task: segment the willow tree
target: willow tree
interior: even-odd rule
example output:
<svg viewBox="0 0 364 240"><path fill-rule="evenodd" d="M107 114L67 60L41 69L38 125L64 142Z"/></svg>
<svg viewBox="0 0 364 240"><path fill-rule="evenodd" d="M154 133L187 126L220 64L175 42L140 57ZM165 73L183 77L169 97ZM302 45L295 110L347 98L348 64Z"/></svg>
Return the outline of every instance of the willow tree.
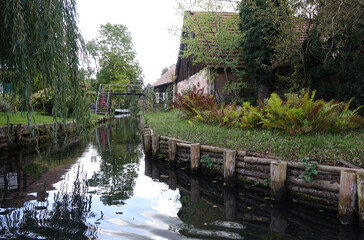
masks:
<svg viewBox="0 0 364 240"><path fill-rule="evenodd" d="M0 0L0 81L12 84L14 90L21 100L23 109L27 111L28 124L32 126L32 106L30 96L32 92L33 82L40 78L41 80L40 85L45 89L45 95L49 95L54 99L52 113L55 123L57 118L62 118L64 124L68 115L68 108L66 104L66 99L71 97L74 104L73 116L76 120L79 126L85 126L85 109L84 98L80 84L79 70L81 47L82 39L77 24L76 0Z"/></svg>

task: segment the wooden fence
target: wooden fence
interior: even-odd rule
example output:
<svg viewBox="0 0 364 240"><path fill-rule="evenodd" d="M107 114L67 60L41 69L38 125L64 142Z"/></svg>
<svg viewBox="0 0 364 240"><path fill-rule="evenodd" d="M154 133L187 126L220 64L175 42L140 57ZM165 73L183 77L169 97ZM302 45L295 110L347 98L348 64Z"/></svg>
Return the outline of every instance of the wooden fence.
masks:
<svg viewBox="0 0 364 240"><path fill-rule="evenodd" d="M180 140L154 134L148 127L144 127L143 131L145 152L150 153L154 156L161 155L165 156L170 165L175 165L177 161L188 165L194 174L199 173L201 168L201 156L208 155L209 161L213 162L214 166L214 171L218 172L227 184L232 184L245 182L260 186L270 185L270 195L277 200L283 200L288 199L303 205L307 205L324 210L337 211L339 219L345 223L351 223L359 220L360 225L364 227L364 169L359 169L321 165L315 166L318 173L310 182L298 177L305 172L305 166L300 162L289 162L283 161L276 157L262 157L243 151L210 146Z"/></svg>

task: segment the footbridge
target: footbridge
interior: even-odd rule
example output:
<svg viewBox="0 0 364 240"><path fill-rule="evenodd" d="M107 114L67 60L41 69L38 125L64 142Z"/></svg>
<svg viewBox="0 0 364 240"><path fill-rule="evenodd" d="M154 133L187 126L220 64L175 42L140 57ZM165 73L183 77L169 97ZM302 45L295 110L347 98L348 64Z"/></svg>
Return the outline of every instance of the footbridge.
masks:
<svg viewBox="0 0 364 240"><path fill-rule="evenodd" d="M112 100L112 96L119 95L133 95L144 98L143 99L143 113L145 113L145 97L143 85L129 84L100 84L96 102L95 107L95 114L110 114L111 112Z"/></svg>

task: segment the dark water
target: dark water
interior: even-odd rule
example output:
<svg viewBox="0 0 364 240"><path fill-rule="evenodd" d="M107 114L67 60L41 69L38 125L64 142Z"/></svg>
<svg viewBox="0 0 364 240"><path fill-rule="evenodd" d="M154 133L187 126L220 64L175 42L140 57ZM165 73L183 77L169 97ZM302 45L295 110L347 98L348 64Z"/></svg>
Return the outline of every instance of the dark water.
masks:
<svg viewBox="0 0 364 240"><path fill-rule="evenodd" d="M186 171L176 171L146 157L143 152L138 129L138 121L131 118L117 119L110 124L99 127L91 135L87 143L77 142L60 151L41 156L17 153L0 158L0 239L270 239L364 239L364 232L355 226L343 226L337 220L334 214L298 207L290 203L278 204L265 196L263 192L240 187L232 189L211 179L191 177Z"/></svg>

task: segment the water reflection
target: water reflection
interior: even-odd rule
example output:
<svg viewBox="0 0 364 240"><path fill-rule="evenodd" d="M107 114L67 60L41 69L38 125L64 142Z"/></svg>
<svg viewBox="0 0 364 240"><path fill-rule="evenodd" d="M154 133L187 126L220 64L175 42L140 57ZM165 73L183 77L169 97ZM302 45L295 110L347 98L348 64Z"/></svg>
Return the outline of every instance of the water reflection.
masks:
<svg viewBox="0 0 364 240"><path fill-rule="evenodd" d="M231 188L210 179L194 177L185 172L167 166L144 155L138 131L138 121L131 118L122 118L100 127L94 131L87 143L80 142L69 146L65 150L40 158L36 155L14 154L19 157L12 162L2 163L0 170L0 238L29 239L324 239L360 239L364 236L362 231L354 227L346 227L337 222L336 217L329 213L312 211L287 204L281 206L270 199L264 198L264 192L258 192L250 186L243 188Z"/></svg>
<svg viewBox="0 0 364 240"><path fill-rule="evenodd" d="M138 176L137 172L139 163L142 153L140 146L140 138L138 134L138 123L135 119L127 118L117 119L120 124L111 124L99 127L96 131L96 143L98 147L98 152L101 157L100 168L96 173L95 171L89 180L89 186L94 188L93 193L102 196L101 201L105 204L110 205L121 204L125 204L125 200L133 196L133 189L135 185L135 180Z"/></svg>
<svg viewBox="0 0 364 240"><path fill-rule="evenodd" d="M146 169L151 169L158 167L160 176L159 180L164 182L169 185L170 189L180 189L180 201L182 205L177 214L179 218L184 224L179 233L187 237L201 239L328 239L364 239L364 231L355 226L343 226L337 219L335 213L313 211L307 208L297 206L290 203L277 203L265 195L264 192L257 192L253 187L248 185L237 188L232 188L207 178L200 178L192 176L185 172L176 170L160 164L146 158ZM148 176L152 172L146 172Z"/></svg>

